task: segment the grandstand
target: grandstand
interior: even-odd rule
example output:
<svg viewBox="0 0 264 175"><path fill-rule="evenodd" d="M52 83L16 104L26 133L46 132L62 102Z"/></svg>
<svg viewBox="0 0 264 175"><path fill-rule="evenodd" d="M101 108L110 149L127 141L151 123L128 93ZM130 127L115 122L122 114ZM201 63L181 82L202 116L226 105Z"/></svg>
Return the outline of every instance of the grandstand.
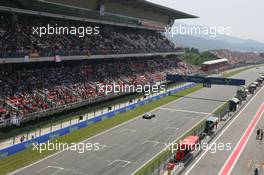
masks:
<svg viewBox="0 0 264 175"><path fill-rule="evenodd" d="M164 27L173 24L174 19L187 18L194 18L195 16L161 6L142 0L132 1L110 0L93 0L88 2L83 0L74 1L46 0L42 1L30 0L0 0L0 46L0 127L11 126L16 121L26 121L50 115L120 95L113 93L106 95L98 91L98 86L103 84L112 85L116 83L120 85L137 85L152 84L163 82L167 73L190 74L200 71L197 67L189 65L178 59L177 55L182 54L182 49L177 47L163 35ZM73 28L88 27L90 33L82 36L65 34L51 35L45 35L41 36L34 33L34 28L47 25Z"/></svg>
<svg viewBox="0 0 264 175"><path fill-rule="evenodd" d="M185 150L174 154L174 148L183 140L194 137L194 143L212 143L214 136L220 137L230 126L238 131L227 132L238 139L243 132L238 126L237 119L245 108L249 112L241 127L247 127L255 110L263 98L263 89L260 84L264 80L260 76L264 69L261 65L232 70L224 73L224 77L212 77L209 73L218 73L234 67L264 62L263 56L252 52L244 53L225 50L215 50L201 53L196 49L182 48L168 39L164 33L171 27L176 19L195 18L196 16L155 4L145 0L6 0L0 0L0 148L0 174L25 175L67 174L112 175L173 174L179 170L183 172L192 162L203 151ZM237 92L237 88L230 85L243 85L243 96L247 101L236 103L237 111L229 112L230 101ZM116 84L120 87L149 87L140 92L117 88ZM245 95L253 83L256 93ZM231 154L220 152L219 160ZM156 84L157 91L146 91ZM204 166L216 160L206 159ZM176 165L174 160L181 153ZM232 146L237 142L231 140ZM212 166L214 170L220 166ZM165 88L161 91L161 84ZM171 167L166 166L169 161ZM193 174L202 172L198 170Z"/></svg>
<svg viewBox="0 0 264 175"><path fill-rule="evenodd" d="M228 67L228 60L224 58L220 59L214 60L204 62L202 65L201 69L205 72L209 73L212 72L220 72L225 71Z"/></svg>
<svg viewBox="0 0 264 175"><path fill-rule="evenodd" d="M223 58L227 59L229 64L232 65L243 65L247 64L258 63L263 62L263 59L264 57L260 55L262 54L251 52L234 52L227 49L223 49L219 50L210 50L209 53L215 56L220 59L224 59Z"/></svg>
<svg viewBox="0 0 264 175"><path fill-rule="evenodd" d="M21 117L32 116L44 116L48 113L51 114L58 111L58 108L72 108L80 105L80 103L87 104L87 102L92 102L105 96L106 94L98 92L99 85L113 85L114 82L121 86L125 84L132 85L139 85L151 84L164 81L167 73L180 74L191 74L199 70L184 63L177 58L172 59L156 58L150 58L138 59L134 58L122 60L116 60L112 61L106 60L75 63L73 67L71 63L52 64L40 65L33 65L34 68L26 69L20 67L21 65L12 66L12 69L1 68L1 96L4 103L1 106L3 120L8 123L7 119L11 119L10 115L12 112ZM51 113L50 109L57 109Z"/></svg>

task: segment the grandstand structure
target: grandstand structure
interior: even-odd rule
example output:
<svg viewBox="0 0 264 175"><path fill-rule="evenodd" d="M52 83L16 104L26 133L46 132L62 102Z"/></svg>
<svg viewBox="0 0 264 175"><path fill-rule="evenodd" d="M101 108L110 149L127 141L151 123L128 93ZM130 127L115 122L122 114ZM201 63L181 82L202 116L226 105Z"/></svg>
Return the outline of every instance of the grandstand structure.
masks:
<svg viewBox="0 0 264 175"><path fill-rule="evenodd" d="M227 49L222 49L218 50L211 50L208 52L220 59L227 59L229 64L231 65L235 65L239 66L249 64L263 63L264 62L264 58L262 54L253 52L237 52L231 51Z"/></svg>
<svg viewBox="0 0 264 175"><path fill-rule="evenodd" d="M228 60L226 58L222 58L222 59L213 60L204 62L205 63L202 63L201 69L205 72L209 73L214 72L221 72L225 71L228 67Z"/></svg>
<svg viewBox="0 0 264 175"><path fill-rule="evenodd" d="M112 85L116 83L120 85L138 85L153 84L163 82L167 73L188 74L198 72L199 68L189 65L178 59L177 55L182 54L182 48L178 48L163 35L166 26L172 25L175 19L188 18L194 18L195 16L161 6L142 0L131 1L113 0L79 0L75 1L69 0L16 0L12 1L0 0L0 43L1 47L0 52L0 127L5 127L22 122L52 115L64 111L111 98L122 94L111 93L107 95L98 91L98 85ZM41 36L34 34L33 28L48 25L79 28L83 26L98 30L94 34L82 36L62 34Z"/></svg>
<svg viewBox="0 0 264 175"><path fill-rule="evenodd" d="M64 1L54 0L50 1L22 0L16 0L14 1L0 1L0 5L1 15L3 23L8 24L1 27L1 33L5 33L6 42L12 43L2 43L4 47L0 53L0 63L25 62L25 56L35 59L26 59L27 62L36 61L53 61L55 56L60 56L62 60L85 59L106 58L113 58L143 56L151 54L154 55L165 55L178 53L181 49L174 46L161 35L161 32L165 30L165 26L172 25L174 20L180 18L193 18L194 16L181 12L153 4L149 2L140 0L136 2L110 0L108 1L103 0L81 1ZM44 26L48 24L67 26L96 26L100 27L100 34L81 38L74 36L47 36L40 38L32 33L32 27L37 25ZM20 39L20 42L27 42L27 47L21 45L22 43L17 42L15 47L11 44L17 39L7 35L19 35L19 32L23 34ZM15 27L17 31L11 31L14 33L9 33L8 29L11 29ZM15 59L2 59L6 57L10 57Z"/></svg>

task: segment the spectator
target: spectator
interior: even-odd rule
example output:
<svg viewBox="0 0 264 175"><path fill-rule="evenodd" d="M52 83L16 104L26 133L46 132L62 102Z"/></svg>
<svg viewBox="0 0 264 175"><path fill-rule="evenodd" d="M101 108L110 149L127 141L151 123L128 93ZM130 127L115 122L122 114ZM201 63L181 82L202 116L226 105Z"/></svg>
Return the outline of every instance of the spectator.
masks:
<svg viewBox="0 0 264 175"><path fill-rule="evenodd" d="M50 109L86 100L97 99L108 94L98 91L100 85L104 85L113 86L115 82L121 86L128 85L140 85L153 84L164 81L168 73L181 74L189 74L200 70L181 61L177 58L172 58L168 59L157 57L152 58L142 58L138 59L134 58L122 60L102 62L85 63L77 63L73 65L62 64L45 67L26 69L22 68L8 69L4 68L0 70L0 81L4 83L0 83L0 96L3 96L2 103L4 103L0 107L0 116L3 118L9 118L10 114L25 117L32 113L40 112ZM111 93L114 93L113 88ZM9 104L5 106L4 104Z"/></svg>
<svg viewBox="0 0 264 175"><path fill-rule="evenodd" d="M17 14L17 20L14 25L12 21L11 15L0 13L3 22L0 25L0 44L1 48L0 53L0 58L17 57L23 57L27 55L36 56L54 56L58 55L63 56L67 56L103 54L119 54L138 53L161 52L177 51L178 48L175 48L174 44L159 32L148 30L133 28L128 28L108 25L89 23L81 21L76 22L72 21L43 17L23 14ZM61 26L70 28L84 26L99 27L99 34L87 35L80 38L77 34L75 35L62 34L44 35L41 37L33 32L33 27L40 26L47 26L48 24L51 26Z"/></svg>
<svg viewBox="0 0 264 175"><path fill-rule="evenodd" d="M23 141L24 143L25 138L24 134L20 139L21 144Z"/></svg>

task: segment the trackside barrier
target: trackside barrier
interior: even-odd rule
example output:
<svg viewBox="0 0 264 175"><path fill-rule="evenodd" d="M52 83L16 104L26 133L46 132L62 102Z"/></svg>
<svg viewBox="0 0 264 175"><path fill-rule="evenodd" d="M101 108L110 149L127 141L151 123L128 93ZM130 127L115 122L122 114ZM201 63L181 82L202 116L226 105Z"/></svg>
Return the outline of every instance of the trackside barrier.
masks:
<svg viewBox="0 0 264 175"><path fill-rule="evenodd" d="M193 87L197 85L194 83L190 83L188 84L183 86L163 93L138 102L107 113L96 117L91 119L86 120L81 122L55 131L23 142L11 146L0 150L0 159L2 159L22 151L32 146L33 143L37 144L44 143L48 141L70 133L76 130L78 130L82 128L88 127L93 124L115 116L120 113L123 113L133 109L137 107L142 106L146 104L154 101L172 94L178 93L179 92Z"/></svg>
<svg viewBox="0 0 264 175"><path fill-rule="evenodd" d="M145 166L133 175L162 175L167 174L166 167L169 160L173 158L174 153L173 155L170 150L164 150L164 151L151 161ZM218 128L218 130L206 141L208 144L214 139L217 134L223 130L228 123L232 120L234 116L240 112L240 111L256 93L252 94L254 95L249 96L239 107L235 112L231 113L229 113L229 102L224 103L224 104L215 110L212 114L213 116L217 117L223 121L224 121L224 124ZM200 135L198 134L204 131L206 119L204 119L192 128L186 133L178 139L177 139L176 143L184 138L189 135ZM173 170L170 175L175 175L180 174L183 172L190 162L192 160L196 157L201 153L201 151L197 151L194 156L189 158L190 159L186 161L186 165L182 164L182 163L177 165L178 168ZM228 118L223 120L222 120L224 116ZM261 86L256 90L258 91L261 87ZM231 115L232 116L227 115L227 114L231 114ZM231 99L234 97L230 98Z"/></svg>
<svg viewBox="0 0 264 175"><path fill-rule="evenodd" d="M134 175L160 175L164 173L164 169L166 169L166 164L172 157L174 154L169 150L168 149L164 149L154 158L150 161L143 167L133 174ZM185 133L181 135L178 139L174 141L174 143L178 143L181 140L190 135L198 135L202 132L204 131L206 119L203 119ZM164 163L165 161L166 163Z"/></svg>

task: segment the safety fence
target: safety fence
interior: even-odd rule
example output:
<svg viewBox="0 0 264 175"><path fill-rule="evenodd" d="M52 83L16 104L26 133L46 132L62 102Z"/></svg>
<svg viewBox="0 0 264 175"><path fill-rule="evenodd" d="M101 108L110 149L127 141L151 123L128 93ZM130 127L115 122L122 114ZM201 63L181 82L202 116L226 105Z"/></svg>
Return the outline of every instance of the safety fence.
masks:
<svg viewBox="0 0 264 175"><path fill-rule="evenodd" d="M164 172L166 172L168 163L175 155L173 152L168 149L164 149L163 151L146 164L133 175L161 175L168 174ZM256 91L254 94L250 95L249 96L245 101L240 103L238 108L236 111L232 112L229 111L229 101L228 101L215 110L211 115L219 118L221 120L219 121L224 121L214 134L210 136L209 140L206 140L207 143L210 143L214 138L233 118L247 103L256 93ZM206 122L206 118L205 118L199 122L176 140L175 139L174 143L179 143L179 141L184 139L185 138L190 135L194 135L199 136L204 132ZM200 154L201 151L197 152L193 156L189 157L185 164L179 164L177 169L176 169L172 172L169 174L174 175L181 174L191 160L193 160L196 156ZM261 85L257 90L261 89Z"/></svg>
<svg viewBox="0 0 264 175"><path fill-rule="evenodd" d="M88 127L93 124L97 123L106 119L111 118L115 116L120 113L123 113L136 108L160 99L164 97L168 96L193 87L197 85L194 83L189 83L174 89L173 89L155 96L153 96L147 99L142 100L130 105L120 108L104 114L95 117L90 119L85 120L76 124L63 128L57 130L41 136L33 138L30 140L25 141L6 148L0 150L0 159L4 158L22 151L30 147L34 144L38 144L47 142L48 140L52 140L64 135L68 134L76 130L78 130L82 128Z"/></svg>

